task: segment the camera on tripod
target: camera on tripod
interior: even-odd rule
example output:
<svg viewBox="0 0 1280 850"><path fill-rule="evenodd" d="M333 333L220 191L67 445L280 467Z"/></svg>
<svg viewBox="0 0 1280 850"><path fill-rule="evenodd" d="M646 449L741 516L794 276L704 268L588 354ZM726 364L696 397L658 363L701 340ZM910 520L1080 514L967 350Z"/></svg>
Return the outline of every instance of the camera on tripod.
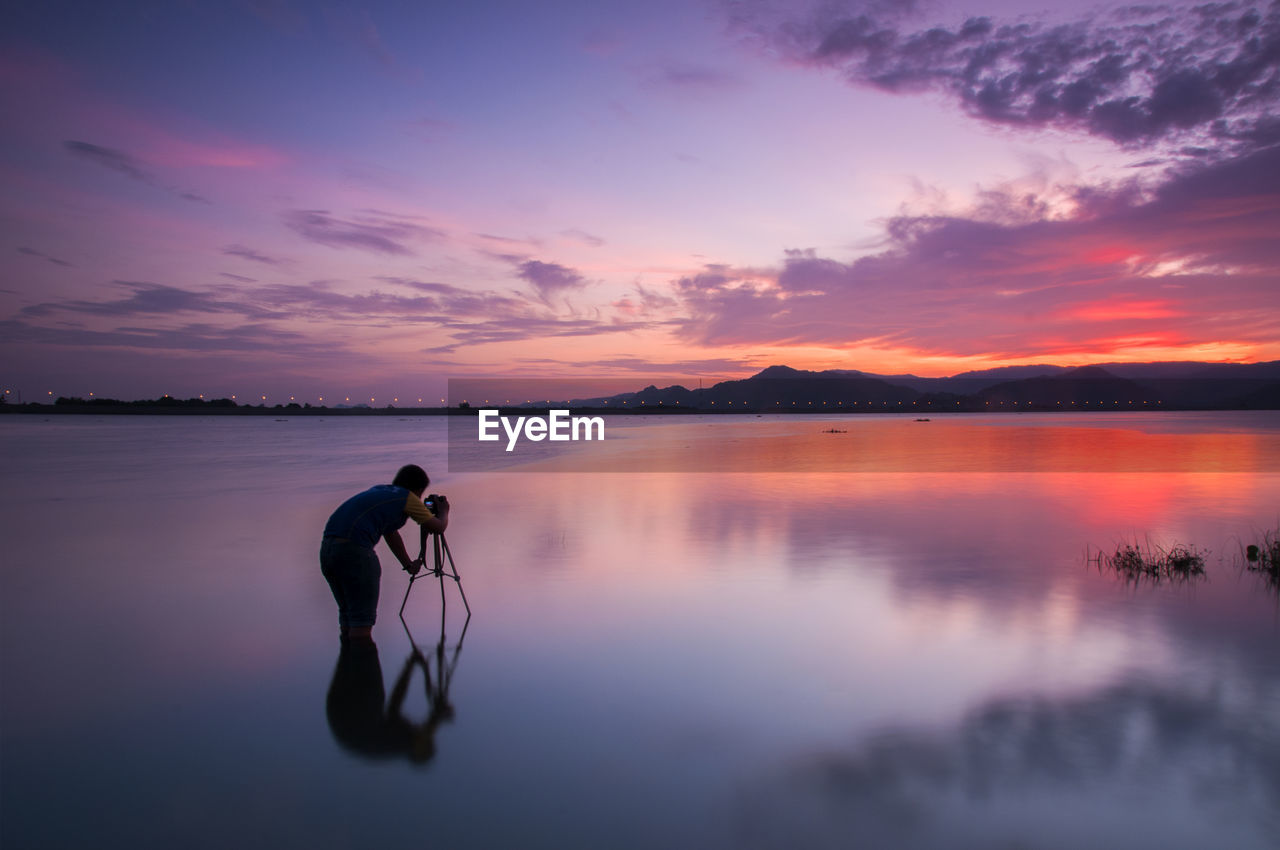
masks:
<svg viewBox="0 0 1280 850"><path fill-rule="evenodd" d="M434 509L438 507L448 507L448 500L444 495L436 494L428 494L423 500L424 504L429 508Z"/></svg>

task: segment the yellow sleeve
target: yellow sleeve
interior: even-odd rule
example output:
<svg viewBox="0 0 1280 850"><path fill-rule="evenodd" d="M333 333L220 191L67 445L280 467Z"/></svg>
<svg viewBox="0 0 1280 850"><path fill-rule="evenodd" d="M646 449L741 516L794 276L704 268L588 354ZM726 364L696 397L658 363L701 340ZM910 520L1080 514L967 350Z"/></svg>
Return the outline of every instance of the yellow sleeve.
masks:
<svg viewBox="0 0 1280 850"><path fill-rule="evenodd" d="M434 515L418 496L411 492L407 496L404 512L416 522L421 524L427 520L434 519Z"/></svg>

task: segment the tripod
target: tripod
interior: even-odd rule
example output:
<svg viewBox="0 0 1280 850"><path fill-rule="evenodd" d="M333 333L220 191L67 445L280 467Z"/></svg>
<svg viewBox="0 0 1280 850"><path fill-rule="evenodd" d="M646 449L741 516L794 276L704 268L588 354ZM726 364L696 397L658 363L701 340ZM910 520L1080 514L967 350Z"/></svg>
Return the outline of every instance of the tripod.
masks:
<svg viewBox="0 0 1280 850"><path fill-rule="evenodd" d="M471 613L451 552L443 533L429 533L424 529L418 561L423 562L423 566L415 575L411 575L400 610L402 622L404 608L415 581L428 576L433 576L439 579L443 617L446 604L443 579L449 577L455 581L467 613L468 621ZM433 560L433 568L429 570L425 566L426 542L428 537L432 538ZM448 568L446 572L445 566L446 560Z"/></svg>

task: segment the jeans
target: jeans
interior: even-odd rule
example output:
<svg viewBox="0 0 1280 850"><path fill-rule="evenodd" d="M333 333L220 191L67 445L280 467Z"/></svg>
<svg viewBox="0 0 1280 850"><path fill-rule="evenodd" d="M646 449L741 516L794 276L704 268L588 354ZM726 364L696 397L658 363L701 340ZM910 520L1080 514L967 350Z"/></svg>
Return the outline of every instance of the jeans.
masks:
<svg viewBox="0 0 1280 850"><path fill-rule="evenodd" d="M328 582L339 609L339 624L341 629L370 627L375 624L380 585L381 567L374 550L349 541L332 538L324 538L320 552L321 571Z"/></svg>

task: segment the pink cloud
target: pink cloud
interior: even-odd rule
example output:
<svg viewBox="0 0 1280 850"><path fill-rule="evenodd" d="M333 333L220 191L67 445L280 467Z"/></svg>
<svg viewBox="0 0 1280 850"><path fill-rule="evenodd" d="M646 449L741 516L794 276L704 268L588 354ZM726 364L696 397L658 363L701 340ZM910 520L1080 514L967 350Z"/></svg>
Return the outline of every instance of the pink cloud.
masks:
<svg viewBox="0 0 1280 850"><path fill-rule="evenodd" d="M1280 231L1280 148L1175 174L1151 192L1134 192L1131 187L1081 189L1077 212L1064 218L1008 224L959 215L901 217L888 223L888 248L848 263L807 252L790 252L779 267L763 271L714 266L676 281L675 289L690 320L681 331L687 339L704 345L876 347L932 356L1009 358L1094 350L1113 355L1132 349L1227 346L1276 354L1280 320L1273 308L1275 279L1280 272L1280 246L1273 234Z"/></svg>

